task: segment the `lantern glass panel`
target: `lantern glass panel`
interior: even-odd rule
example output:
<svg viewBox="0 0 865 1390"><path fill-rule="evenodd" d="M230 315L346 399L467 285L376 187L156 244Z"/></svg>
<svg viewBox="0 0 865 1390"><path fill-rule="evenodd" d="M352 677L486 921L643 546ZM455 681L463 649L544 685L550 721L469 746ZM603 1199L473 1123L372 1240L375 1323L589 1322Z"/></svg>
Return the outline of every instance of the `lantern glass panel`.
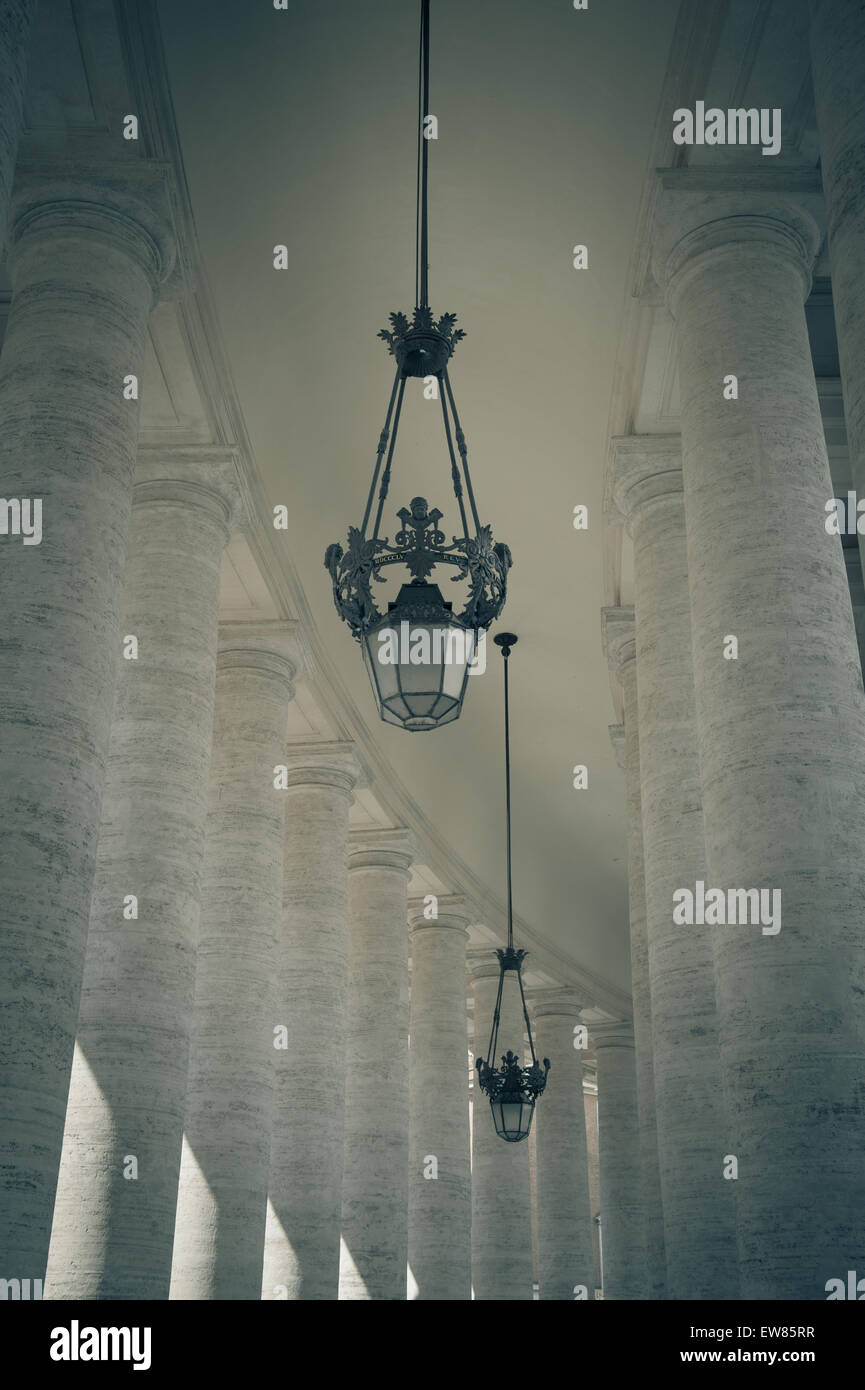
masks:
<svg viewBox="0 0 865 1390"><path fill-rule="evenodd" d="M398 608L363 636L362 643L364 660L382 719L386 722L415 731L435 728L458 718L468 676L468 668L476 652L475 633L457 622L443 603L439 615L433 620L400 618Z"/></svg>
<svg viewBox="0 0 865 1390"><path fill-rule="evenodd" d="M521 1099L491 1100L491 1110L497 1135L508 1142L519 1142L528 1137L531 1127L534 1109L532 1100Z"/></svg>

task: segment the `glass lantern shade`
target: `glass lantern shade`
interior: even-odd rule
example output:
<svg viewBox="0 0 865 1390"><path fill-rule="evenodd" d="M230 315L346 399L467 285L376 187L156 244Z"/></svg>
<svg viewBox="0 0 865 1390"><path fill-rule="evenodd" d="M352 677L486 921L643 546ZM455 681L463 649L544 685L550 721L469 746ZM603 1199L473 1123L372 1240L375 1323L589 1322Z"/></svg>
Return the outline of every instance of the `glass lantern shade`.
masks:
<svg viewBox="0 0 865 1390"><path fill-rule="evenodd" d="M414 732L435 729L459 718L471 666L482 669L476 658L482 655L484 633L465 626L453 615L451 604L445 602L438 585L416 581L403 585L385 617L363 634L361 649L382 720Z"/></svg>
<svg viewBox="0 0 865 1390"><path fill-rule="evenodd" d="M534 1100L526 1097L504 1095L490 1101L492 1115L497 1135L507 1142L519 1142L527 1138L530 1132L534 1110Z"/></svg>

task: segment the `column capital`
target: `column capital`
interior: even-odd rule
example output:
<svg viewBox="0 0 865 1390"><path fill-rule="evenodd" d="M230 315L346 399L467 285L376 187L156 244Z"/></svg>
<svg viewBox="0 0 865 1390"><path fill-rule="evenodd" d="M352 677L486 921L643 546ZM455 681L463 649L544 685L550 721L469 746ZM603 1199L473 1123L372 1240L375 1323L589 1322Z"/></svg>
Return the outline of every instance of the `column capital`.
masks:
<svg viewBox="0 0 865 1390"><path fill-rule="evenodd" d="M440 895L437 901L437 915L434 919L425 917L425 899L419 898L410 900L408 906L408 921L411 933L430 928L438 928L462 932L468 940L468 928L472 920L464 898L456 895Z"/></svg>
<svg viewBox="0 0 865 1390"><path fill-rule="evenodd" d="M604 1023L589 1025L589 1040L596 1054L600 1049L613 1047L634 1049L634 1038L633 1025L630 1019Z"/></svg>
<svg viewBox="0 0 865 1390"><path fill-rule="evenodd" d="M467 956L467 964L473 980L477 981L489 978L497 978L500 972L499 962L494 953L496 947L484 948L478 955L471 953Z"/></svg>
<svg viewBox="0 0 865 1390"><path fill-rule="evenodd" d="M591 1001L568 989L562 989L534 993L526 1000L533 1018L563 1017L571 1021L575 1019L579 1021L582 1010L591 1006Z"/></svg>
<svg viewBox="0 0 865 1390"><path fill-rule="evenodd" d="M415 854L414 837L408 829L401 828L392 829L358 830L349 833L348 862L349 870L369 867L394 869L408 873Z"/></svg>
<svg viewBox="0 0 865 1390"><path fill-rule="evenodd" d="M601 615L603 650L611 669L622 679L623 671L628 662L635 660L636 651L635 642L635 622L633 606L602 607Z"/></svg>
<svg viewBox="0 0 865 1390"><path fill-rule="evenodd" d="M624 723L607 726L612 748L615 756L617 765L620 770L624 771L625 747L625 729Z"/></svg>
<svg viewBox="0 0 865 1390"><path fill-rule="evenodd" d="M169 279L175 267L177 251L169 191L169 165L146 160L105 163L76 162L63 164L24 160L16 169L10 213L10 255L12 259L31 236L72 233L79 242L86 236L121 251L137 262L150 280L155 301L160 285Z"/></svg>
<svg viewBox="0 0 865 1390"><path fill-rule="evenodd" d="M615 437L611 441L612 466L611 475L611 499L613 507L625 522L630 533L636 513L675 501L681 504L683 497L683 482L681 437L677 435L632 435Z"/></svg>
<svg viewBox="0 0 865 1390"><path fill-rule="evenodd" d="M271 676L288 684L293 699L295 682L303 673L303 661L298 622L294 620L263 620L248 622L226 622L220 624L217 669L218 675L227 670L247 669Z"/></svg>
<svg viewBox="0 0 865 1390"><path fill-rule="evenodd" d="M361 768L355 756L353 742L322 742L299 745L289 745L285 751L284 759L287 770L287 788L316 786L331 787L343 791L351 801L354 786L361 776Z"/></svg>
<svg viewBox="0 0 865 1390"><path fill-rule="evenodd" d="M657 174L657 195L651 232L651 264L655 281L665 293L674 318L678 295L693 273L711 257L716 263L732 256L739 265L748 247L786 257L801 276L803 301L810 289L812 267L823 240L824 209L819 174L813 169L745 169L738 167L719 169L689 167L661 169Z"/></svg>
<svg viewBox="0 0 865 1390"><path fill-rule="evenodd" d="M192 446L176 448L158 446L140 446L137 452L133 504L162 504L201 509L224 524L228 535L242 519L243 506L237 449L212 446Z"/></svg>

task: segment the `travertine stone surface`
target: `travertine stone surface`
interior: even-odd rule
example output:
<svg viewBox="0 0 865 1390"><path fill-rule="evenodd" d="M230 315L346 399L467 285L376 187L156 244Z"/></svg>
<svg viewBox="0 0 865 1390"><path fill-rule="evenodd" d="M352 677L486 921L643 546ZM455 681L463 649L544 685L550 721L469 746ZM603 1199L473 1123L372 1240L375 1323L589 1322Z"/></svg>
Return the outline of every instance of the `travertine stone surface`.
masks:
<svg viewBox="0 0 865 1390"><path fill-rule="evenodd" d="M287 712L301 664L295 623L239 622L220 626L213 743L192 1040L171 1281L171 1299L260 1300L269 1170L274 1065L273 1002L282 901L285 792L275 786L275 770L284 760Z"/></svg>
<svg viewBox="0 0 865 1390"><path fill-rule="evenodd" d="M540 1300L574 1300L576 1286L583 1286L589 1299L593 1298L594 1278L582 1064L583 1051L575 1047L574 1028L580 1024L580 1003L570 995L554 992L546 999L537 996L532 1005L536 1054L552 1061L547 1087L537 1103L533 1127L536 1131L538 1270Z"/></svg>
<svg viewBox="0 0 865 1390"><path fill-rule="evenodd" d="M722 1177L730 1142L722 1090L711 925L677 925L673 916L675 891L707 881L696 729L689 590L680 438L634 436L614 440L614 497L633 537L640 782L657 1125L670 1299L736 1298L738 1289L733 1182Z"/></svg>
<svg viewBox="0 0 865 1390"><path fill-rule="evenodd" d="M811 42L812 73L820 146L822 179L825 194L834 315L843 390L845 419L854 485L859 497L865 497L865 7L857 0L811 0ZM865 554L865 537L859 536L860 553Z"/></svg>
<svg viewBox="0 0 865 1390"><path fill-rule="evenodd" d="M800 203L765 202L762 194L692 201L682 189L665 191L670 232L656 257L678 328L683 458L699 750L709 882L722 889L759 887L781 892L781 932L768 936L757 926L717 927L713 938L724 1082L731 1130L730 1153L738 1158L737 1225L743 1298L825 1299L826 1280L865 1263L865 1139L862 905L865 885L860 829L865 821L865 697L840 540L825 533L825 501L833 495L803 307L820 233ZM725 373L738 374L739 400L724 400L721 387ZM738 636L738 660L722 657L726 634Z"/></svg>
<svg viewBox="0 0 865 1390"><path fill-rule="evenodd" d="M400 829L352 832L349 851L349 976L346 1021L346 1105L339 1297L343 1300L405 1300L407 1296L409 1145L409 1034L407 884L414 848L409 832Z"/></svg>
<svg viewBox="0 0 865 1390"><path fill-rule="evenodd" d="M590 1209L592 1220L592 1240L594 1255L595 1288L602 1289L600 1225L596 1219L600 1212L600 1189L598 1115L596 1077L593 1058L593 1067L584 1067L584 1106L587 1148Z"/></svg>
<svg viewBox="0 0 865 1390"><path fill-rule="evenodd" d="M133 177L114 173L92 182L19 169L13 202L9 262L14 296L0 366L0 497L42 499L42 544L24 546L21 537L4 536L0 706L0 857L4 902L0 957L0 1167L5 1175L0 1206L0 1243L6 1267L18 1277L43 1277L72 1059L121 631L120 618L138 428L138 402L123 399L123 375L141 372L147 317L174 255L161 180L142 166Z"/></svg>
<svg viewBox="0 0 865 1390"><path fill-rule="evenodd" d="M274 1050L275 1081L269 1193L262 1286L262 1300L335 1300L339 1273L345 1091L345 1026L347 999L348 904L347 868L348 814L359 769L350 743L322 743L290 748L286 756L289 786L285 794L285 842L282 932L277 954L276 993L271 1032L278 1025L286 1030L287 1048Z"/></svg>
<svg viewBox="0 0 865 1390"><path fill-rule="evenodd" d="M472 1280L475 1300L515 1301L533 1298L529 1159L527 1142L507 1143L496 1135L488 1099L475 1080L472 1137ZM474 1008L474 1055L486 1057L499 979L499 964L492 952L471 961ZM519 1054L522 1066L526 1063L523 1046L524 1021L514 972L506 972L499 1035L499 1056L509 1049Z"/></svg>
<svg viewBox="0 0 865 1390"><path fill-rule="evenodd" d="M412 903L409 915L411 961L410 1076L408 1260L420 1300L467 1300L471 1298L471 1195L466 988L467 911L461 899L441 897L438 901L436 919L424 917L424 903ZM437 1158L437 1178L424 1177L428 1156Z"/></svg>
<svg viewBox="0 0 865 1390"><path fill-rule="evenodd" d="M640 1300L649 1297L645 1267L640 1200L640 1160L633 1031L629 1024L616 1023L592 1026L589 1035L597 1057L598 1115L601 1223L603 1258L604 1300Z"/></svg>
<svg viewBox="0 0 865 1390"><path fill-rule="evenodd" d="M36 0L4 0L0 13L0 255L5 250L11 191L22 121L23 105L33 20L36 12Z"/></svg>
<svg viewBox="0 0 865 1390"><path fill-rule="evenodd" d="M617 672L622 688L625 720L618 740L615 726L610 730L613 746L621 745L627 808L629 928L638 1115L640 1138L641 1191L646 1266L650 1298L666 1297L666 1263L657 1124L645 880L641 795L634 610L629 607L602 610L603 638L608 661Z"/></svg>
<svg viewBox="0 0 865 1390"><path fill-rule="evenodd" d="M124 593L123 634L137 637L138 657L120 660L85 967L46 1284L46 1296L56 1299L165 1299L168 1295L186 1091L214 703L221 552L231 530L238 498L235 460L223 451L152 451L139 457ZM124 918L126 896L137 897L137 918Z"/></svg>

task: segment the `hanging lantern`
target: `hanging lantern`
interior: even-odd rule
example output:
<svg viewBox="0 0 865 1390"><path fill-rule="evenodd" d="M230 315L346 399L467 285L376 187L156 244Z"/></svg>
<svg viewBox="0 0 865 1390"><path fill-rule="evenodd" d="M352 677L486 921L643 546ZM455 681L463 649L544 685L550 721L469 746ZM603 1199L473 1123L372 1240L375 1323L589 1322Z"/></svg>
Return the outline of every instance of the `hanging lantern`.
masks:
<svg viewBox="0 0 865 1390"><path fill-rule="evenodd" d="M396 371L361 527L349 527L347 550L338 543L328 546L324 561L332 579L335 608L360 643L381 719L411 731L431 730L456 719L460 713L470 672L483 669L486 631L505 605L507 573L512 563L509 547L493 541L491 527L480 523L469 470L467 449L448 373L448 363L464 332L455 328L456 316L447 312L436 320L428 302L428 139L424 136L429 104L429 0L421 0L421 90L419 114L417 244L415 306L411 320L401 311L390 315L391 329L379 332L396 361ZM444 514L419 496L396 513L401 524L392 544L380 534L407 381L435 378L460 529L449 545L439 523ZM371 581L384 582L384 568L401 563L411 576L382 614L373 597ZM431 579L435 567L444 565L456 568L452 581L467 581L467 599L458 613ZM378 494L375 520L369 532L376 487Z"/></svg>
<svg viewBox="0 0 865 1390"><path fill-rule="evenodd" d="M504 661L507 860L508 922L508 948L497 950L500 972L487 1058L478 1057L475 1063L479 1086L489 1098L493 1122L498 1136L507 1142L519 1142L529 1136L536 1101L545 1089L551 1062L545 1057L543 1068L538 1064L520 970L527 951L515 949L513 943L510 768L508 659L517 636L503 632L493 639L501 647ZM494 1060L498 1056L501 1007L505 977L510 972L515 972L531 1057L531 1066L520 1067L518 1053L509 1048L501 1057L501 1066L494 1066Z"/></svg>

